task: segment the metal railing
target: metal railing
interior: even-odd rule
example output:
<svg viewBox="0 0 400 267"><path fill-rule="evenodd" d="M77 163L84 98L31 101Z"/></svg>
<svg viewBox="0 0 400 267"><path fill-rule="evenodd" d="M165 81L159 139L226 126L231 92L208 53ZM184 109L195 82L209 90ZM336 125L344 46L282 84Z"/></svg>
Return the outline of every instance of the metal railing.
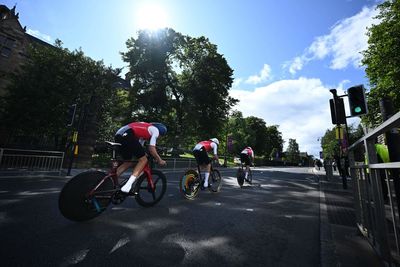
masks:
<svg viewBox="0 0 400 267"><path fill-rule="evenodd" d="M27 150L16 149L0 148L0 171L29 171L52 172L60 172L62 168L64 157L64 152L54 151Z"/></svg>
<svg viewBox="0 0 400 267"><path fill-rule="evenodd" d="M167 165L165 168L172 168L173 170L180 169L196 167L197 165L196 160L194 159L171 158L172 159L166 159Z"/></svg>
<svg viewBox="0 0 400 267"><path fill-rule="evenodd" d="M400 169L400 162L382 163L378 163L378 161L375 145L376 138L380 135L390 131L392 129L400 126L400 112L399 112L357 141L349 147L349 153L350 173L354 183L354 194L357 225L362 234L366 237L379 256L390 266L400 266L400 251L399 205L398 201L400 196L396 195L394 187L394 179L400 179L400 177L393 177L393 172ZM389 200L385 203L383 192L383 186L387 185ZM363 158L367 161L359 161ZM363 156L361 151L365 151Z"/></svg>

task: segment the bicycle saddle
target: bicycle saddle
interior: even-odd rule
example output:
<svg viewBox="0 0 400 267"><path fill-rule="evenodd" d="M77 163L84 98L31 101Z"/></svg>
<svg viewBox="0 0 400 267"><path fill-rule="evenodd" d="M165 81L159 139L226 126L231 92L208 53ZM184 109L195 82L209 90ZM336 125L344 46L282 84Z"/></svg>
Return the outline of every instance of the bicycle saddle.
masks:
<svg viewBox="0 0 400 267"><path fill-rule="evenodd" d="M122 145L120 143L116 143L108 141L105 141L105 143L109 145L114 147L118 147Z"/></svg>

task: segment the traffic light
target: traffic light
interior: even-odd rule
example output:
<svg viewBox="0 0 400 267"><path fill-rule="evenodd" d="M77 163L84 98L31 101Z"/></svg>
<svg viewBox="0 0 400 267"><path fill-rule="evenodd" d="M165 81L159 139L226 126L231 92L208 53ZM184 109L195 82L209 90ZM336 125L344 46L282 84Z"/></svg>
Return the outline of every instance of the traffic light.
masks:
<svg viewBox="0 0 400 267"><path fill-rule="evenodd" d="M336 97L336 102L335 104L334 99L330 99L330 107L332 124L346 124L346 116L344 106L344 102L342 98L338 97Z"/></svg>
<svg viewBox="0 0 400 267"><path fill-rule="evenodd" d="M74 123L76 112L77 104L73 104L68 106L67 115L67 126L72 126Z"/></svg>
<svg viewBox="0 0 400 267"><path fill-rule="evenodd" d="M349 88L347 91L349 102L351 116L359 116L365 114L368 112L365 95L365 90L363 85L360 85Z"/></svg>

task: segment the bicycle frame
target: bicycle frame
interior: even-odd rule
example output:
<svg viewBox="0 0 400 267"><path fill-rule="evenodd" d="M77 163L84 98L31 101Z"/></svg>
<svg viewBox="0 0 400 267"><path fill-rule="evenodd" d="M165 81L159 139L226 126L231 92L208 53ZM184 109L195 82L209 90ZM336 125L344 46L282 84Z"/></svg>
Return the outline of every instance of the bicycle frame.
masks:
<svg viewBox="0 0 400 267"><path fill-rule="evenodd" d="M205 178L202 178L204 177L200 174L202 174L200 165L198 163L197 165L197 171L199 175L200 181L203 182ZM211 176L211 172L212 173L214 169L213 167L213 163L211 161L210 174Z"/></svg>
<svg viewBox="0 0 400 267"><path fill-rule="evenodd" d="M121 162L130 162L134 163L138 161L134 161L129 160L125 161L120 161L116 159L115 154L115 149L113 149L113 156L111 160L111 168L108 173L91 191L87 193L87 197L89 197L95 195L96 190L108 179L112 179L114 186L115 187L120 184L118 179L117 172L118 167L121 165ZM149 184L152 190L156 189L155 188L154 182L152 178L150 163L150 159L148 159L148 161L142 170L142 172L146 174L146 177ZM114 193L120 189L118 188L114 189ZM103 194L106 191L102 191Z"/></svg>

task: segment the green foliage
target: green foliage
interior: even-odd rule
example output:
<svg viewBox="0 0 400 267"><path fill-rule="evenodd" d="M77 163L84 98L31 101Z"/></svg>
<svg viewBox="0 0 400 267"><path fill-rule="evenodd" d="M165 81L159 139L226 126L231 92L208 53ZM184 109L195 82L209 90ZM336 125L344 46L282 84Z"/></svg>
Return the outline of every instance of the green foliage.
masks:
<svg viewBox="0 0 400 267"><path fill-rule="evenodd" d="M321 139L321 145L323 152L324 157L327 158L334 158L335 155L340 155L339 150L340 152L340 146L339 142L336 138L335 128L326 130L324 135ZM348 127L349 133L348 132L349 141L349 146L362 137L363 135L362 125L360 123L356 128L353 124Z"/></svg>
<svg viewBox="0 0 400 267"><path fill-rule="evenodd" d="M326 130L325 134L324 135L321 139L321 145L323 152L324 157L333 159L335 155L339 155L339 151L340 149L338 141L336 138L335 128L332 129L330 130L331 129Z"/></svg>
<svg viewBox="0 0 400 267"><path fill-rule="evenodd" d="M5 98L5 114L3 128L14 129L14 134L30 136L36 135L65 137L67 130L66 124L68 105L75 103L81 108L95 97L99 99L107 99L111 94L110 88L117 77L118 71L105 67L102 61L97 62L85 56L82 51L70 51L62 47L61 41L57 40L54 47L36 46L29 49L29 59L22 67L20 72L12 74L11 84L8 88L8 94Z"/></svg>
<svg viewBox="0 0 400 267"><path fill-rule="evenodd" d="M286 151L286 160L292 163L299 163L300 161L300 155L299 146L295 139L289 139L288 147Z"/></svg>
<svg viewBox="0 0 400 267"><path fill-rule="evenodd" d="M255 152L255 154L259 156L270 157L272 151L275 151L274 156L275 157L277 151L282 152L283 144L282 134L278 130L278 126L275 125L271 126L266 126L265 120L253 116L244 118L241 112L235 110L229 119L227 129L227 134L233 138L233 153L236 154L240 153L245 146L251 146Z"/></svg>
<svg viewBox="0 0 400 267"><path fill-rule="evenodd" d="M368 101L369 114L363 118L365 123L375 126L381 122L379 106L379 101L381 97L386 96L390 97L394 104L396 111L400 111L400 91L397 89L400 82L400 0L386 1L378 5L379 13L377 17L380 21L379 24L371 26L368 30L368 46L367 50L363 51L363 58L362 63L366 68L367 78L368 76L371 88Z"/></svg>
<svg viewBox="0 0 400 267"><path fill-rule="evenodd" d="M167 125L169 132L167 139L175 148L183 144L184 148L190 147L199 140L214 137L223 139L222 132L229 110L237 101L229 96L229 88L231 87L233 70L229 66L224 57L217 52L217 46L210 43L208 39L204 37L194 38L180 34L171 29L166 28L158 31L139 31L138 37L129 39L127 43L128 52L122 54L123 60L129 64L129 70L128 77L133 81L133 88L128 99L136 101L132 103L133 110L131 116L127 118L131 120L162 121Z"/></svg>

